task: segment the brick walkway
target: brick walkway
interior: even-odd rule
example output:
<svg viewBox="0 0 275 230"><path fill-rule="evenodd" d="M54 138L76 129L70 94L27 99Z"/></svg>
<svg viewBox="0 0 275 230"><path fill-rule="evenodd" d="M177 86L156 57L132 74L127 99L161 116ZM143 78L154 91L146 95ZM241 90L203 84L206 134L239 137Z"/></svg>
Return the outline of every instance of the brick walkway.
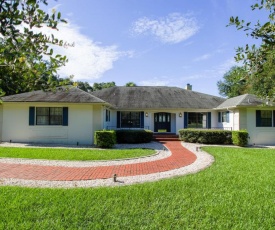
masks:
<svg viewBox="0 0 275 230"><path fill-rule="evenodd" d="M90 180L112 178L115 173L120 177L123 177L149 174L167 171L180 168L192 164L196 159L196 155L182 146L180 141L173 141L162 143L172 152L171 156L164 159L148 162L123 165L88 167L72 167L50 166L19 164L0 163L0 178L11 178L31 180L61 181L67 181Z"/></svg>

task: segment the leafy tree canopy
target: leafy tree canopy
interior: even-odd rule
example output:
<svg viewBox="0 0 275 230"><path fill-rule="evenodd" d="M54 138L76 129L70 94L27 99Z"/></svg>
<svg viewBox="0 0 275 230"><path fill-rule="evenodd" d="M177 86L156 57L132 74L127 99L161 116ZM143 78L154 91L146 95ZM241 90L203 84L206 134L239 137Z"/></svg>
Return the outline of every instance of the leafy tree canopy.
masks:
<svg viewBox="0 0 275 230"><path fill-rule="evenodd" d="M106 88L108 88L116 86L115 82L103 82L101 83L94 83L93 86L93 91L100 90Z"/></svg>
<svg viewBox="0 0 275 230"><path fill-rule="evenodd" d="M248 71L249 75L249 81L252 87L254 93L260 97L265 98L275 98L275 86L273 66L272 66L275 59L275 0L260 0L250 7L253 10L267 10L268 14L267 20L263 23L259 21L253 26L251 22L247 22L244 20L240 20L239 17L231 17L229 25L234 25L238 30L242 30L246 32L247 36L250 36L251 38L260 40L261 44L259 46L253 45L251 46L247 44L245 47L239 47L236 54L235 59L238 61L243 61L245 67Z"/></svg>
<svg viewBox="0 0 275 230"><path fill-rule="evenodd" d="M54 55L52 45L63 46L63 41L56 38L52 35L48 36L38 29L44 26L54 29L57 29L58 23L65 22L61 17L61 13L53 11L50 15L39 8L41 4L47 5L48 0L0 0L0 68L1 66L0 75L1 79L0 86L0 91L6 95L34 90L39 88L42 89L52 87L57 83L52 82L58 78L56 72L59 67L64 65L67 61L66 56ZM45 57L48 57L47 61L45 61Z"/></svg>
<svg viewBox="0 0 275 230"><path fill-rule="evenodd" d="M137 86L137 84L133 82L129 82L124 85L127 87L133 87Z"/></svg>
<svg viewBox="0 0 275 230"><path fill-rule="evenodd" d="M248 79L248 74L244 67L234 66L228 72L224 74L223 78L224 79L217 82L218 89L221 96L227 97L229 98L241 95L249 92Z"/></svg>

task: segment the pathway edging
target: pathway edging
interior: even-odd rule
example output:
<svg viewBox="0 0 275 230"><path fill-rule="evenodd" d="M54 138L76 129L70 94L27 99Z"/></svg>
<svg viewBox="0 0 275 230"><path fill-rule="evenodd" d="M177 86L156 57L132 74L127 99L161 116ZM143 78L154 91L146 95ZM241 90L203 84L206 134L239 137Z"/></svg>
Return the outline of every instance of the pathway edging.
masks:
<svg viewBox="0 0 275 230"><path fill-rule="evenodd" d="M0 173L0 181L1 185L10 185L30 187L63 187L67 188L82 187L114 186L128 185L136 183L140 183L148 181L154 181L175 176L186 175L191 173L195 173L209 166L213 163L214 159L212 156L202 151L197 152L195 151L196 147L195 145L190 145L183 147L184 143L179 142L175 143L166 142L165 145L174 155L174 157L177 151L180 155L178 156L181 160L184 150L186 159L190 157L189 161L182 167L178 167L178 168L174 165L170 166L174 169L166 171L144 174L140 173L138 166L135 169L136 171L127 175L128 172L126 172L124 177L123 171L119 171L119 168L124 166L115 166L119 173L118 174L117 182L114 182L112 177L109 176L117 172L115 171L111 171L105 172L107 176L106 175L107 179L104 179L104 173L101 179L91 179L91 175L84 175L80 181L77 172L75 176L76 180L73 179L73 177L69 177L70 181L65 180L61 180L57 181L54 178L50 180L45 180L39 179L39 175L36 180L32 179L6 178ZM153 167L164 167L164 165L152 163L148 163L140 163L135 165L140 166L146 164ZM162 163L166 163L167 159L174 160L170 157L155 162ZM45 178L47 178L47 173L45 173ZM60 175L56 175L57 180ZM127 164L124 168L124 172L127 166ZM173 163L172 161L167 163ZM87 178L88 180L84 179Z"/></svg>

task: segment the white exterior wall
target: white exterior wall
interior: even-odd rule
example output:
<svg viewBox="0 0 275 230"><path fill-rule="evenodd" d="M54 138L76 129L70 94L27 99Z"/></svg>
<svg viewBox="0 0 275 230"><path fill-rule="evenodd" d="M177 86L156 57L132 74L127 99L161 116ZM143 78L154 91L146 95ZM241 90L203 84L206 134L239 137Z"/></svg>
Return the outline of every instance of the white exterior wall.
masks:
<svg viewBox="0 0 275 230"><path fill-rule="evenodd" d="M149 111L144 111L144 125L145 129L149 129L149 130L153 131L153 129L152 124L151 126L153 119L154 121L154 117L153 114ZM146 117L145 113L146 114L147 112L148 116Z"/></svg>
<svg viewBox="0 0 275 230"><path fill-rule="evenodd" d="M243 109L239 109L239 129L242 130L247 130L247 109L245 108Z"/></svg>
<svg viewBox="0 0 275 230"><path fill-rule="evenodd" d="M247 109L247 115L246 113L247 123L247 130L249 134L250 138L249 140L249 144L254 145L275 145L275 127L256 127L256 110L258 109ZM273 110L269 108L268 108L265 110ZM264 110L264 108L261 108L261 110Z"/></svg>
<svg viewBox="0 0 275 230"><path fill-rule="evenodd" d="M184 113L188 111L181 110L144 110L144 126L147 130L148 126L150 130L154 132L154 114L157 113L170 113L171 115L171 133L178 133L179 130L184 128ZM117 111L115 110L111 110L111 118L110 122L106 122L104 119L104 128L110 127L109 128L109 129L116 128L117 124ZM211 111L211 121L212 127L218 127L218 116L216 111ZM193 111L195 110L191 111L187 112L209 112L210 111L201 110ZM207 122L207 118L205 114L205 119L204 117L205 122ZM143 110L136 110L137 112L141 112ZM127 111L136 111L134 110L124 110ZM145 113L146 114L147 112L148 116L146 117ZM104 113L105 115L105 111L104 109Z"/></svg>
<svg viewBox="0 0 275 230"><path fill-rule="evenodd" d="M183 113L182 111L172 110L173 111L154 110L148 111L149 110L145 111L144 114L147 112L148 113L148 117L145 117L144 120L144 125L148 127L149 127L150 130L154 132L154 122L155 124L154 118L154 114L157 113L162 113L160 112L167 113L171 113L171 133L178 133L178 130L183 128ZM181 112L182 116L180 117L179 115Z"/></svg>
<svg viewBox="0 0 275 230"><path fill-rule="evenodd" d="M184 112L182 111L178 111L172 114L173 116L171 117L174 117L174 121L177 123L173 124L173 123L173 119L172 121L173 127L172 125L172 130L170 130L174 133L179 134L179 130L184 128L184 121L183 116L184 118ZM180 114L181 112L181 116L180 118ZM176 128L173 128L174 127Z"/></svg>
<svg viewBox="0 0 275 230"><path fill-rule="evenodd" d="M211 125L213 129L220 127L218 121L218 112L216 111L212 111L211 114Z"/></svg>
<svg viewBox="0 0 275 230"><path fill-rule="evenodd" d="M232 125L233 130L240 130L240 117L239 110L237 109L235 110L234 110L232 115L233 119L233 125L232 123L233 127Z"/></svg>
<svg viewBox="0 0 275 230"><path fill-rule="evenodd" d="M3 107L1 103L0 106L0 143L2 140L2 131L3 117Z"/></svg>
<svg viewBox="0 0 275 230"><path fill-rule="evenodd" d="M104 126L103 127L103 123L105 119L105 115L104 110L102 105L93 105L93 127L94 131L98 130L102 130Z"/></svg>
<svg viewBox="0 0 275 230"><path fill-rule="evenodd" d="M95 129L99 126L100 121L97 117L97 114L101 113L100 107L89 104L69 104L47 103L15 103L17 104L9 103L5 103L3 106L3 130L2 141L8 142L10 141L14 142L45 143L72 144L92 144ZM29 106L40 107L68 107L68 126L29 126Z"/></svg>
<svg viewBox="0 0 275 230"><path fill-rule="evenodd" d="M229 113L229 122L218 122L217 125L218 128L228 129L229 130L234 128L234 121L235 123L234 117L235 119L234 115L234 111L232 110L230 110ZM229 110L222 110L224 111L219 111L221 112L225 112ZM218 121L218 118L217 119Z"/></svg>

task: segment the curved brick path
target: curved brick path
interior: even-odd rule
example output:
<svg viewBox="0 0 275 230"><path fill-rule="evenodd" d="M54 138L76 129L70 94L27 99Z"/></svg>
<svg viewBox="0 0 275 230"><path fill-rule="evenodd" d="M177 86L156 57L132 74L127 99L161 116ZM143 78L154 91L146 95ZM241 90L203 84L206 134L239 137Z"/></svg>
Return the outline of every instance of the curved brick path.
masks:
<svg viewBox="0 0 275 230"><path fill-rule="evenodd" d="M50 166L19 164L0 163L0 178L12 178L29 180L64 181L69 181L90 180L112 178L115 173L120 177L123 177L149 174L167 171L184 167L193 163L196 159L196 155L182 146L180 141L174 141L172 142L168 142L162 143L171 151L172 155L166 158L159 160L149 162L120 165L107 166L89 167L72 167Z"/></svg>

